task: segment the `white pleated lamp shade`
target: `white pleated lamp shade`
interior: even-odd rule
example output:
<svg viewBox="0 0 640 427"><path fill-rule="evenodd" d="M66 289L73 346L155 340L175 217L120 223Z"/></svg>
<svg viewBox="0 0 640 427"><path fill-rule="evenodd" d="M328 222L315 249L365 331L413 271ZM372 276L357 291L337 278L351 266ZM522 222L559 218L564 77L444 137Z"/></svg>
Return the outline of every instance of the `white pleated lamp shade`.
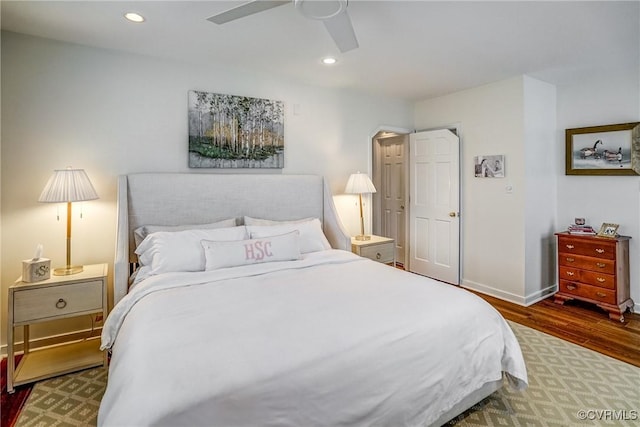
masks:
<svg viewBox="0 0 640 427"><path fill-rule="evenodd" d="M56 170L47 183L38 200L40 202L49 203L76 202L94 200L99 198L86 173L83 169L76 169L69 168L61 170Z"/></svg>
<svg viewBox="0 0 640 427"><path fill-rule="evenodd" d="M345 189L345 193L350 194L358 194L377 193L374 185L367 174L362 173L358 172L358 173L351 174L346 185Z"/></svg>

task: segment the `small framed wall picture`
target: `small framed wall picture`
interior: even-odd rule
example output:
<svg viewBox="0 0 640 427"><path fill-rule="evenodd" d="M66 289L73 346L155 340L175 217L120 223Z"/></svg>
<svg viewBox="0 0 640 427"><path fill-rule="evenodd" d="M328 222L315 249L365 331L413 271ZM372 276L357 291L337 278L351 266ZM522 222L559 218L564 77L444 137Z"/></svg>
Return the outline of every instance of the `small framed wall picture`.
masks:
<svg viewBox="0 0 640 427"><path fill-rule="evenodd" d="M505 178L505 155L486 155L484 156L474 156L474 176L480 178Z"/></svg>
<svg viewBox="0 0 640 427"><path fill-rule="evenodd" d="M603 223L600 228L597 234L597 236L604 237L613 238L617 237L617 231L619 227L619 225L618 224L608 223Z"/></svg>

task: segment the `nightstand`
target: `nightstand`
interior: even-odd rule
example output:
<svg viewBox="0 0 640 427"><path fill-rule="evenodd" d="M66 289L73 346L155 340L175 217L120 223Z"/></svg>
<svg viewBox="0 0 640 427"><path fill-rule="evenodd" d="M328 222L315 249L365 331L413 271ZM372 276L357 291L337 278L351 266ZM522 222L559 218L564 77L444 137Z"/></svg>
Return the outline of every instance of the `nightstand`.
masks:
<svg viewBox="0 0 640 427"><path fill-rule="evenodd" d="M100 338L85 339L34 350L29 349L29 325L58 319L95 314L102 315L103 321L107 314L107 264L84 265L84 271L73 275L61 276L53 276L47 280L30 283L23 282L20 277L9 289L8 326L7 344L8 350L7 377L7 391L13 394L15 386L96 366L107 366L107 353L99 350ZM22 326L24 331L23 357L16 368L14 361L15 345L14 328Z"/></svg>
<svg viewBox="0 0 640 427"><path fill-rule="evenodd" d="M357 240L353 237L351 238L352 252L360 256L371 259L378 262L395 265L395 239L372 235L370 240Z"/></svg>

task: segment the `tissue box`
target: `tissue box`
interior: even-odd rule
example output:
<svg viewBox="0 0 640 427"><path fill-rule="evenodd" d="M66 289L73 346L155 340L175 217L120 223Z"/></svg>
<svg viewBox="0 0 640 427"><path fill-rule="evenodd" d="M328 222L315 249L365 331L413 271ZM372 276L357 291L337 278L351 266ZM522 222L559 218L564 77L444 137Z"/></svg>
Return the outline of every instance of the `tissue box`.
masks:
<svg viewBox="0 0 640 427"><path fill-rule="evenodd" d="M23 260L22 263L23 266L22 271L22 281L27 282L34 282L49 279L50 277L50 259L42 258L37 259Z"/></svg>

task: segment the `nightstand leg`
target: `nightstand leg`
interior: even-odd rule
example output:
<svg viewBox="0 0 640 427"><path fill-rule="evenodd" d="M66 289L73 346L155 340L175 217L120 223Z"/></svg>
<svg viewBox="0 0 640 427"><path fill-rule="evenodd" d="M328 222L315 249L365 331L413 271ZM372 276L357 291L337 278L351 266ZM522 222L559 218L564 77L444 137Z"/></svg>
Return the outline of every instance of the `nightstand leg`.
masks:
<svg viewBox="0 0 640 427"><path fill-rule="evenodd" d="M14 341L14 328L11 324L8 329L7 346L8 346L7 351L8 358L7 361L7 392L10 394L14 393L13 381L15 369Z"/></svg>
<svg viewBox="0 0 640 427"><path fill-rule="evenodd" d="M23 351L25 355L29 353L30 347L29 341L30 343L29 325L25 325L23 328Z"/></svg>

